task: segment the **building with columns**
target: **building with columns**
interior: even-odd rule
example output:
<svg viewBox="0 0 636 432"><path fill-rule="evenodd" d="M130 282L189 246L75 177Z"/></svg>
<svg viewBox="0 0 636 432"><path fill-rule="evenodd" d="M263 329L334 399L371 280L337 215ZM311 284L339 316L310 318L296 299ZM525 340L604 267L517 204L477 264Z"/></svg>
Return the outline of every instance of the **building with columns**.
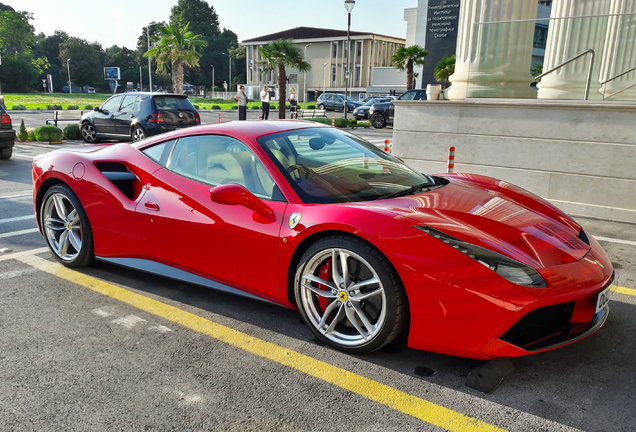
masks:
<svg viewBox="0 0 636 432"><path fill-rule="evenodd" d="M365 32L350 32L350 43L347 47L347 32L342 30L302 27L291 29L242 41L241 45L246 47L247 86L261 88L265 85L275 87L277 83L277 71L262 73L263 67L258 64L262 60L258 48L272 41L280 39L289 39L304 51L306 60L311 66L311 70L304 74L292 68L285 69L288 76L288 85L297 85L300 102L315 100L315 93L329 92L344 93L345 87L345 73L347 62L347 52L350 51L348 68L351 72L348 89L354 100L358 99L357 93L365 93L373 81L374 67L391 67L391 59L399 47L405 46L405 39Z"/></svg>

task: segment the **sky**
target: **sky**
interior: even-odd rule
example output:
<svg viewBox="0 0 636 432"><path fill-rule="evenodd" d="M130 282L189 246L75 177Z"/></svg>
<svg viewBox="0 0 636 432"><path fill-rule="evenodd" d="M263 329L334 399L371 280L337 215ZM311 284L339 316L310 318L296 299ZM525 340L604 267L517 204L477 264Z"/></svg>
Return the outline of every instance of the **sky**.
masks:
<svg viewBox="0 0 636 432"><path fill-rule="evenodd" d="M67 34L92 42L99 42L104 49L116 45L134 49L143 27L152 22L168 21L171 9L179 0L144 0L128 1L44 0L0 0L4 4L12 7L17 11L31 12L34 16L33 24L36 34L42 32L48 37L56 30L64 30ZM214 7L219 19L220 27L231 30L237 34L239 42L256 37L300 26L347 30L347 15L343 0L277 0L273 1L253 0L206 0ZM418 0L357 0L351 15L351 30L374 33L406 39L406 23L403 18L405 8L417 7Z"/></svg>

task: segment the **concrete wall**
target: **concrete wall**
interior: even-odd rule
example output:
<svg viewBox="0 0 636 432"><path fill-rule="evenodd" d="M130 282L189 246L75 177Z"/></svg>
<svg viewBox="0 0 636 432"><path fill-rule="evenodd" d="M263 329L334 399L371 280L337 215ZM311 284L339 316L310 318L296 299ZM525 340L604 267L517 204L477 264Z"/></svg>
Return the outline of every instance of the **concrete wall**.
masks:
<svg viewBox="0 0 636 432"><path fill-rule="evenodd" d="M393 139L393 154L420 171L431 173L446 172L448 147L456 146L455 172L467 172L487 175L514 183L547 199L569 214L636 222L636 104L615 103L495 100L444 101L395 101L396 106Z"/></svg>

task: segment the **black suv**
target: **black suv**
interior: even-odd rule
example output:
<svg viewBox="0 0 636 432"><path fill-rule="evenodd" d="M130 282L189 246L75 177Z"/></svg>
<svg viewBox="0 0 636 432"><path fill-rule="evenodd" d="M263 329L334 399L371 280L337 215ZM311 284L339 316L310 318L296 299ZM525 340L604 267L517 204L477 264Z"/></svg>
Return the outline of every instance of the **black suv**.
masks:
<svg viewBox="0 0 636 432"><path fill-rule="evenodd" d="M369 117L371 124L374 128L382 128L388 125L393 125L394 109L394 104L391 102L383 102L381 103L373 104L369 110ZM414 89L407 91L397 98L397 100L426 100L426 89Z"/></svg>
<svg viewBox="0 0 636 432"><path fill-rule="evenodd" d="M114 95L93 111L83 115L80 121L80 129L83 139L90 144L102 139L110 139L132 141L137 141L147 137L178 129L201 124L200 115L185 95L162 93L134 92Z"/></svg>
<svg viewBox="0 0 636 432"><path fill-rule="evenodd" d="M12 151L15 144L15 140L16 134L14 128L13 130L12 121L9 115L0 103L0 113L1 117L0 130L0 159L9 159L12 155Z"/></svg>

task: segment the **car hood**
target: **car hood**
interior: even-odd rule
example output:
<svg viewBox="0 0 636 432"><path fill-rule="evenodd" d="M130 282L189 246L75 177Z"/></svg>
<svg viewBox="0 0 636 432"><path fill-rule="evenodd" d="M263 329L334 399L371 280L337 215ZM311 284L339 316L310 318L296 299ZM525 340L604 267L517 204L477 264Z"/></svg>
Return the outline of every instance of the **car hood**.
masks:
<svg viewBox="0 0 636 432"><path fill-rule="evenodd" d="M584 257L590 249L589 241L578 224L562 212L541 198L511 184L486 177L471 175L444 175L451 183L433 191L376 202L385 204L387 209L412 225L426 225L457 238L502 254L535 268L540 268L574 262Z"/></svg>

